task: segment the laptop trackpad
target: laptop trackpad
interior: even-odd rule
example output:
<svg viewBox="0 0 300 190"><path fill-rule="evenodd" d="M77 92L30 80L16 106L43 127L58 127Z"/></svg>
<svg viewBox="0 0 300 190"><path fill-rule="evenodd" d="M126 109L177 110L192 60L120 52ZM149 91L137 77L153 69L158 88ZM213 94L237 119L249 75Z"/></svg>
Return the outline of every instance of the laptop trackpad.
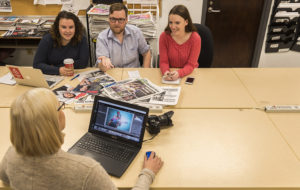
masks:
<svg viewBox="0 0 300 190"><path fill-rule="evenodd" d="M99 154L91 152L89 152L79 148L74 148L68 151L71 153L76 154L77 154L89 157L95 160L100 163L105 170L111 175L118 177L121 177L129 165L130 164L122 162L114 160L106 156Z"/></svg>

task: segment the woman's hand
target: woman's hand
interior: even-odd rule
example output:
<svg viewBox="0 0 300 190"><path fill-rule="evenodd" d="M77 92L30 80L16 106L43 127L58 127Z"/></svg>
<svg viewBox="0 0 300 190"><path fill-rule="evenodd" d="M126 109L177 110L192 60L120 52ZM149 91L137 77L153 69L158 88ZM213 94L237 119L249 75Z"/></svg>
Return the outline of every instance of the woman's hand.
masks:
<svg viewBox="0 0 300 190"><path fill-rule="evenodd" d="M69 68L67 68L63 66L64 67L60 67L59 70L60 75L65 76L73 76L74 74L74 70Z"/></svg>
<svg viewBox="0 0 300 190"><path fill-rule="evenodd" d="M176 71L171 71L173 72L166 71L163 77L164 77L164 80L173 81L178 79L179 77L179 73Z"/></svg>
<svg viewBox="0 0 300 190"><path fill-rule="evenodd" d="M171 81L172 80L171 75L172 74L168 71L166 71L163 76L164 80Z"/></svg>
<svg viewBox="0 0 300 190"><path fill-rule="evenodd" d="M148 159L147 158L146 154L144 160L144 164L143 168L146 168L152 171L156 174L157 174L163 165L163 162L160 157L159 157L153 152L152 151Z"/></svg>
<svg viewBox="0 0 300 190"><path fill-rule="evenodd" d="M179 73L176 71L172 71L170 74L171 78L173 81L178 79L179 77Z"/></svg>

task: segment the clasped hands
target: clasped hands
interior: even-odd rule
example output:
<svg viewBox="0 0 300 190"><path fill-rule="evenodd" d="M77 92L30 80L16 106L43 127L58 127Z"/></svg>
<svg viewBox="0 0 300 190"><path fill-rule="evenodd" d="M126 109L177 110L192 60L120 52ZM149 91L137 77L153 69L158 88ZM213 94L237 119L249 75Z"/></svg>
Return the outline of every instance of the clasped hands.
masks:
<svg viewBox="0 0 300 190"><path fill-rule="evenodd" d="M163 78L165 79L163 80L173 81L178 79L179 77L179 73L176 71L169 72L171 71L166 71L164 74Z"/></svg>

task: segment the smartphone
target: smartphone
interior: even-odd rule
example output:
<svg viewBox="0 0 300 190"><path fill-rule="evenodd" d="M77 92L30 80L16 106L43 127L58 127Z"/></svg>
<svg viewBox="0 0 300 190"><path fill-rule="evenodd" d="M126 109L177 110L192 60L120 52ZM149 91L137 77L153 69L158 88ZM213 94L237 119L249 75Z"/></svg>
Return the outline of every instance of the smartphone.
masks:
<svg viewBox="0 0 300 190"><path fill-rule="evenodd" d="M189 85L193 84L194 80L194 78L192 77L187 77L186 82L185 80L185 84L189 84Z"/></svg>

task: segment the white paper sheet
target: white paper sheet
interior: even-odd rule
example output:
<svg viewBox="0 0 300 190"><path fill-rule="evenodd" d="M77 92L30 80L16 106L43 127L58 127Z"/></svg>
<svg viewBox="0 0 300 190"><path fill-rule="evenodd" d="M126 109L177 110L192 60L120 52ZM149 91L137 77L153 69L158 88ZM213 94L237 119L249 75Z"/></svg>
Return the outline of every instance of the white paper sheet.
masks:
<svg viewBox="0 0 300 190"><path fill-rule="evenodd" d="M37 4L45 5L52 4L61 4L61 0L34 0L34 3L32 3L36 5Z"/></svg>
<svg viewBox="0 0 300 190"><path fill-rule="evenodd" d="M137 71L128 71L129 78L136 79L137 78L141 78L139 72L140 71L135 70Z"/></svg>
<svg viewBox="0 0 300 190"><path fill-rule="evenodd" d="M10 72L5 75L1 77L0 78L0 83L5 84L11 85L15 85L16 83L16 82Z"/></svg>

